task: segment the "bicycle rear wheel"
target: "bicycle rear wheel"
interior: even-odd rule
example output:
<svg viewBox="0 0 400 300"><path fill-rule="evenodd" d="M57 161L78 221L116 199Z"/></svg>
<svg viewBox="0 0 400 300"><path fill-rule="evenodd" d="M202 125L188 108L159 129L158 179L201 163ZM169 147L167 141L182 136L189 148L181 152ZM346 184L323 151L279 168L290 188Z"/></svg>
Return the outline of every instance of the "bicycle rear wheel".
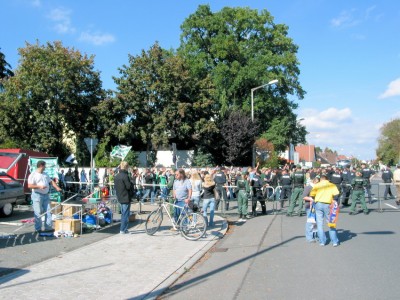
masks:
<svg viewBox="0 0 400 300"><path fill-rule="evenodd" d="M205 233L207 228L206 221L204 217L200 214L196 213L187 213L182 219L180 223L180 227L181 235L187 239L190 240L197 240L204 236Z"/></svg>
<svg viewBox="0 0 400 300"><path fill-rule="evenodd" d="M149 235L153 235L157 232L161 225L163 218L162 210L160 209L158 209L150 213L146 220L145 227L146 233Z"/></svg>

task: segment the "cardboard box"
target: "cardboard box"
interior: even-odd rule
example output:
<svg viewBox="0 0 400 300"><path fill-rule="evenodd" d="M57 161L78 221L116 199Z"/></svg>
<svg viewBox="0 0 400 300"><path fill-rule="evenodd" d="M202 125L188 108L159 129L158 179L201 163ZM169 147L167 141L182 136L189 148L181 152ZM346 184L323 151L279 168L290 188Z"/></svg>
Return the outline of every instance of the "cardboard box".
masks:
<svg viewBox="0 0 400 300"><path fill-rule="evenodd" d="M83 207L79 205L75 205L63 204L62 207L62 212L64 217L70 217L72 218L74 214L78 213L82 208Z"/></svg>
<svg viewBox="0 0 400 300"><path fill-rule="evenodd" d="M81 234L81 220L75 219L62 219L60 220L55 220L55 231L72 231L72 232L77 234Z"/></svg>
<svg viewBox="0 0 400 300"><path fill-rule="evenodd" d="M58 215L62 213L62 207L60 203L52 201L51 203L50 201L50 206L52 210L52 214Z"/></svg>
<svg viewBox="0 0 400 300"><path fill-rule="evenodd" d="M134 222L136 219L136 214L131 214L129 217L129 222Z"/></svg>

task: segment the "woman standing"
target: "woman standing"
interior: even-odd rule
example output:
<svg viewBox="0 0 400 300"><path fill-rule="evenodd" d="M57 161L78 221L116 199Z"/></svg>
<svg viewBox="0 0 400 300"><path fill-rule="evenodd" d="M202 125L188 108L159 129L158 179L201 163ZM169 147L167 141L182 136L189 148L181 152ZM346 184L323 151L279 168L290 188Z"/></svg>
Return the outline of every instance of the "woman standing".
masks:
<svg viewBox="0 0 400 300"><path fill-rule="evenodd" d="M204 192L202 197L203 199L203 208L202 206L203 215L207 223L207 227L213 227L214 225L214 218L215 202L214 191L215 187L215 183L210 174L206 174L204 179L203 188ZM208 220L207 215L207 211L208 205L210 208L210 217Z"/></svg>
<svg viewBox="0 0 400 300"><path fill-rule="evenodd" d="M199 206L200 201L200 197L202 189L202 180L200 176L197 171L193 171L190 178L192 186L192 196L191 201L198 206Z"/></svg>

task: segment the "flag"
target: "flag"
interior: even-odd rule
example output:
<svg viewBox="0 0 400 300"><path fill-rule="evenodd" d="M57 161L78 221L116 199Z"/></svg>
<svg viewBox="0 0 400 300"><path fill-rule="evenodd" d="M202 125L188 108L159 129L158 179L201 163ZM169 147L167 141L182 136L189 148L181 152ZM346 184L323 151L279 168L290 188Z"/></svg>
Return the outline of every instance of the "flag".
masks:
<svg viewBox="0 0 400 300"><path fill-rule="evenodd" d="M120 158L122 161L126 157L132 147L130 146L118 145L116 146L115 146L110 154L110 156L114 158L115 157Z"/></svg>
<svg viewBox="0 0 400 300"><path fill-rule="evenodd" d="M65 161L68 163L72 164L76 164L78 163L76 159L75 158L74 154L70 154L66 159Z"/></svg>

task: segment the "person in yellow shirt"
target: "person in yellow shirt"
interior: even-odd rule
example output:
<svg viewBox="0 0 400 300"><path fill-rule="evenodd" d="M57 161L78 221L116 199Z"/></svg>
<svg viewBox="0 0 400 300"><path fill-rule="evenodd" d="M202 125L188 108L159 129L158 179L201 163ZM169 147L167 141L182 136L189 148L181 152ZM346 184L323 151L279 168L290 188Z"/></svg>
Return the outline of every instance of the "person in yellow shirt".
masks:
<svg viewBox="0 0 400 300"><path fill-rule="evenodd" d="M321 175L321 179L319 183L315 184L313 188L310 193L310 196L315 198L315 203L316 219L319 242L321 246L326 246L326 236L324 230L324 218L328 225L329 221L330 209L331 204L334 200L334 196L338 195L339 191L335 185L329 182L326 175ZM330 239L334 247L337 247L339 244L336 228L330 225L329 229L329 233Z"/></svg>

